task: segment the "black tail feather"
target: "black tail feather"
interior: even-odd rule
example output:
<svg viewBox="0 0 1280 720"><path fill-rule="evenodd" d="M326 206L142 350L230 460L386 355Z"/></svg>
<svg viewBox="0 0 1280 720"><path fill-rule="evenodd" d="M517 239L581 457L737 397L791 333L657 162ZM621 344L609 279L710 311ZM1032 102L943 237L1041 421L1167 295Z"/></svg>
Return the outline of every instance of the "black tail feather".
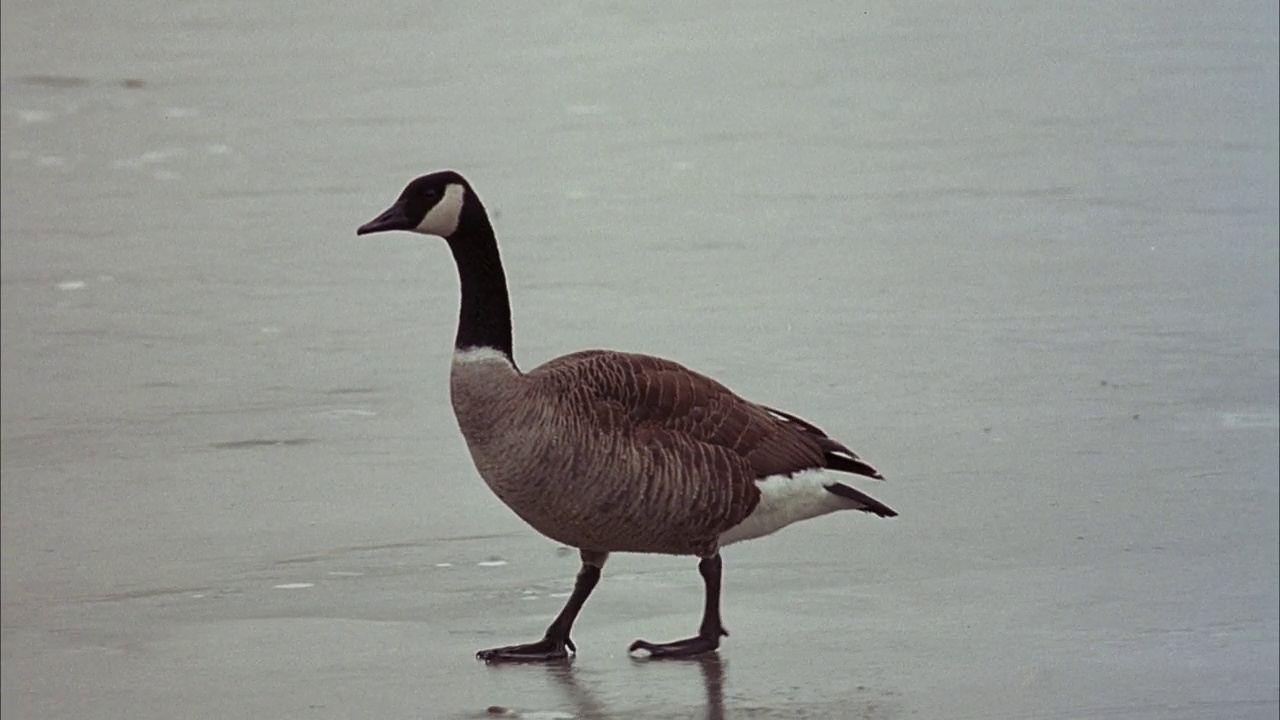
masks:
<svg viewBox="0 0 1280 720"><path fill-rule="evenodd" d="M883 481L883 476L875 468L855 457L850 457L829 452L824 455L827 467L834 470L856 474Z"/></svg>
<svg viewBox="0 0 1280 720"><path fill-rule="evenodd" d="M824 486L826 490L836 495L859 504L858 510L874 514L880 517L896 517L898 513L882 503L854 488L840 483L835 483Z"/></svg>
<svg viewBox="0 0 1280 720"><path fill-rule="evenodd" d="M858 455L844 444L831 438L821 429L798 416L767 406L761 406L776 418L800 428L805 432L816 439L819 447L823 453L826 467L834 470L856 474L880 480L885 479L874 467L862 461Z"/></svg>

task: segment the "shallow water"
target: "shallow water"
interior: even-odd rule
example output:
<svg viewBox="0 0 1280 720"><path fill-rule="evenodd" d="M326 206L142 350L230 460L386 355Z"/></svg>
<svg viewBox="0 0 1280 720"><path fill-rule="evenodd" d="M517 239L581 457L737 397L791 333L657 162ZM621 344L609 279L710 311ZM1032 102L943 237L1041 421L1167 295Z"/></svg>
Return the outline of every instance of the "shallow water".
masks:
<svg viewBox="0 0 1280 720"><path fill-rule="evenodd" d="M1278 431L1277 9L1265 3L968 7L926 2L855 6L507 4L483 12L461 5L309 6L3 2L2 225L2 708L7 717L493 717L500 708L517 717L1275 718L1278 702ZM897 520L831 516L726 551L725 643L718 658L686 663L633 663L622 652L632 639L684 637L696 626L702 587L689 559L615 556L574 633L581 655L571 667L486 667L470 659L476 648L536 638L568 593L577 563L505 511L476 477L448 409L446 379L458 290L447 251L425 238L353 236L412 176L447 165L467 173L494 214L513 290L518 358L526 367L583 346L666 354L821 425L887 473L888 484L864 488L902 513Z"/></svg>

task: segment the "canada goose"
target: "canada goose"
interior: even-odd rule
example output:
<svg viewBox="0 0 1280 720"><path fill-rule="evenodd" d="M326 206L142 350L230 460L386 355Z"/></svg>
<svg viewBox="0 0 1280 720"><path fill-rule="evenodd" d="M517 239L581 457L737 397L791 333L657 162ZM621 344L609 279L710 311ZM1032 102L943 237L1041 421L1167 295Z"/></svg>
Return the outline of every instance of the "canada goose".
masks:
<svg viewBox="0 0 1280 720"><path fill-rule="evenodd" d="M412 180L387 210L357 230L358 235L400 230L443 237L453 254L460 278L461 304L451 371L451 399L456 418L479 474L502 501L537 531L579 551L582 564L569 600L538 642L481 650L476 657L486 661L558 660L577 650L569 635L575 618L592 591L611 551L697 555L705 589L705 610L697 636L668 643L634 642L628 651L645 651L652 657L686 657L716 650L725 631L720 620L721 546L763 536L797 521L848 508L891 518L897 512L839 480L835 472L883 479L879 472L815 426L791 414L745 400L717 382L667 359L605 350L589 350L566 355L523 373L513 361L510 300L494 232L484 207L468 182L455 171L441 171Z"/></svg>

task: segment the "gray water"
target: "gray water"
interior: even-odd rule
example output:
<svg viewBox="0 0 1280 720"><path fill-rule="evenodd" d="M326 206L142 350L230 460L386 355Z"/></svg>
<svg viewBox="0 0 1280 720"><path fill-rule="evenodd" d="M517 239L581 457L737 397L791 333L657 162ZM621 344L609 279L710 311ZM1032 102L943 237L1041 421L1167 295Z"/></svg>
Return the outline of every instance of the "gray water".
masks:
<svg viewBox="0 0 1280 720"><path fill-rule="evenodd" d="M1274 3L688 3L315 3L5 2L3 6L2 141L2 707L5 718L480 718L505 713L526 718L1275 718L1278 695L1278 277L1277 10ZM512 285L518 360L527 367L574 349L608 347L666 355L715 376L748 397L799 413L850 444L890 479L864 488L902 513L896 520L831 515L725 552L725 641L719 657L691 663L632 662L623 652L631 640L680 638L695 630L703 588L689 558L615 556L574 632L580 654L571 667L486 667L471 658L477 648L537 638L570 589L577 560L521 524L476 477L449 410L446 385L457 299L455 271L441 242L409 235L354 238L354 228L383 209L411 177L445 166L465 172L493 213Z"/></svg>

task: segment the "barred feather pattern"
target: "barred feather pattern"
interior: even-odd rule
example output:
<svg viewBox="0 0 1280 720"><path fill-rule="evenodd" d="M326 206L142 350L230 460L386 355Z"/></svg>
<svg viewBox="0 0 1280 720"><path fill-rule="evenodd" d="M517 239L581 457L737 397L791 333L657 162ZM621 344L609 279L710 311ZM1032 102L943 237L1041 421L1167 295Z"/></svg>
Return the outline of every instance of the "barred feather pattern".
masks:
<svg viewBox="0 0 1280 720"><path fill-rule="evenodd" d="M880 478L879 474L844 446L801 418L742 399L718 382L674 362L650 356L594 349L563 356L522 374L503 353L482 351L456 355L451 376L452 405L478 472L497 496L533 528L560 543L590 551L710 555L718 549L721 536L748 518L761 500L760 480L822 468ZM889 509L857 492L875 506L830 496L831 510L847 507L882 514Z"/></svg>

